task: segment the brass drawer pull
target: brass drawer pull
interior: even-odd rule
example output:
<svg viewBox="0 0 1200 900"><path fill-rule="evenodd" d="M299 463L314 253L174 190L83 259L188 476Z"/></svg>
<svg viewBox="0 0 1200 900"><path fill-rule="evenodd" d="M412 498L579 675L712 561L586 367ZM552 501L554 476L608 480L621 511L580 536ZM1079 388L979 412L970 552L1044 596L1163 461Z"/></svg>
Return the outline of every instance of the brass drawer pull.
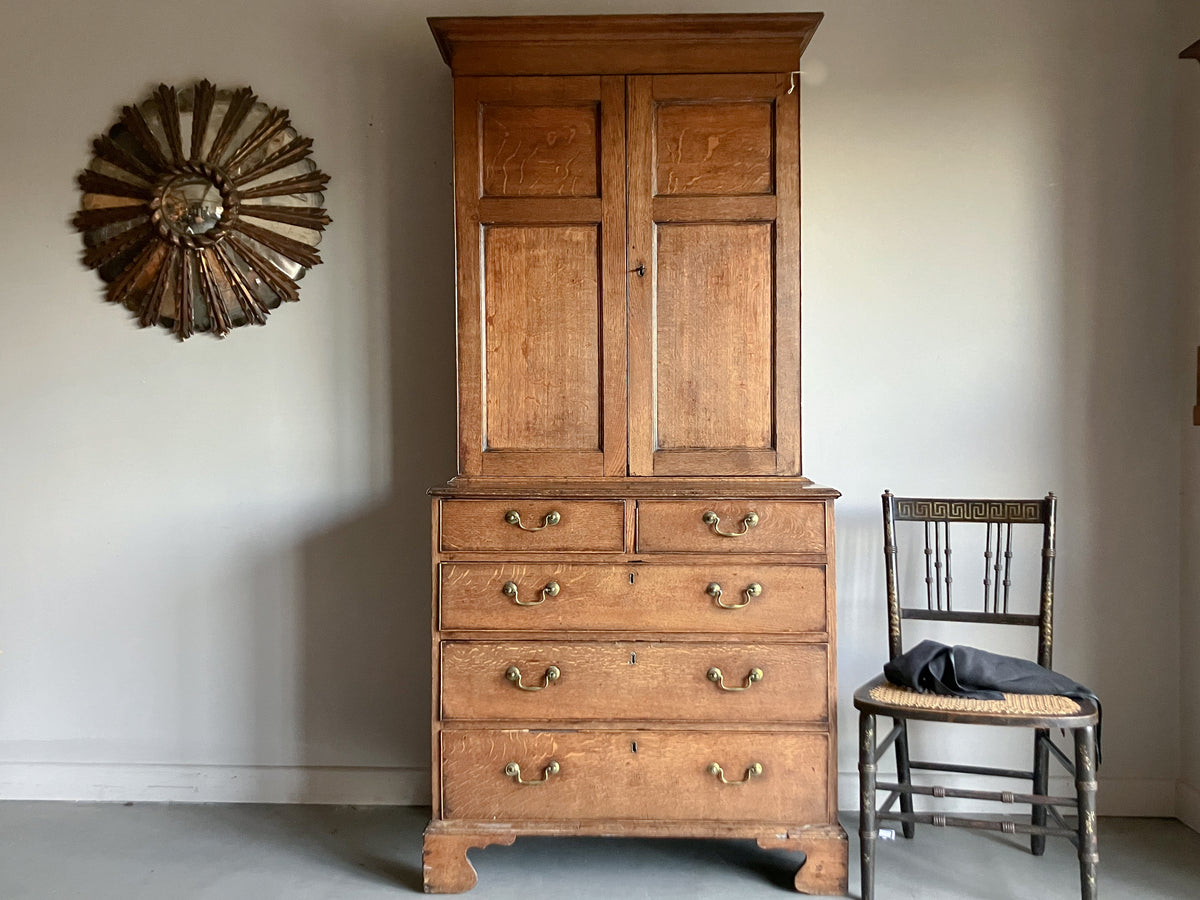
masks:
<svg viewBox="0 0 1200 900"><path fill-rule="evenodd" d="M539 526L529 527L522 524L519 512L515 510L508 510L504 516L504 520L509 524L514 525L523 530L531 532L538 531L561 523L561 514L557 511L551 511L544 516L542 524Z"/></svg>
<svg viewBox="0 0 1200 900"><path fill-rule="evenodd" d="M539 599L531 601L523 601L519 599L519 590L517 584L512 581L505 582L501 589L502 593L513 600L516 605L529 607L539 605L549 597L556 597L560 592L560 586L557 582L552 580L541 589Z"/></svg>
<svg viewBox="0 0 1200 900"><path fill-rule="evenodd" d="M560 764L552 759L544 769L543 777L540 779L526 781L522 779L520 765L514 761L507 764L504 770L505 775L514 779L518 784L525 785L538 785L543 784L549 781L550 777L559 773L561 769Z"/></svg>
<svg viewBox="0 0 1200 900"><path fill-rule="evenodd" d="M737 781L730 781L726 779L723 768L718 763L714 762L709 765L707 772L720 780L721 783L729 785L738 785L748 783L752 777L762 776L764 770L762 764L757 762L750 765L747 769L745 778Z"/></svg>
<svg viewBox="0 0 1200 900"><path fill-rule="evenodd" d="M726 537L737 537L744 536L750 529L756 527L759 521L759 516L754 512L748 512L742 519L742 530L738 532L732 532L722 531L719 526L720 516L712 511L706 511L702 517L703 523L710 526L715 534Z"/></svg>
<svg viewBox="0 0 1200 900"><path fill-rule="evenodd" d="M724 677L721 669L715 666L710 668L707 673L707 678L724 691L736 692L748 690L753 684L762 681L764 677L764 673L762 669L756 667L751 669L747 676L745 686L732 686L724 684Z"/></svg>
<svg viewBox="0 0 1200 900"><path fill-rule="evenodd" d="M506 670L505 677L518 688L525 691L540 691L560 680L561 673L558 667L551 665L546 670L543 683L539 685L527 685L522 682L522 674L518 666L511 666Z"/></svg>
<svg viewBox="0 0 1200 900"><path fill-rule="evenodd" d="M727 604L721 601L723 590L719 583L713 582L707 586L706 593L711 596L719 607L726 609L741 609L748 605L751 599L760 596L763 590L760 583L752 583L744 589L743 594L746 598L744 602Z"/></svg>

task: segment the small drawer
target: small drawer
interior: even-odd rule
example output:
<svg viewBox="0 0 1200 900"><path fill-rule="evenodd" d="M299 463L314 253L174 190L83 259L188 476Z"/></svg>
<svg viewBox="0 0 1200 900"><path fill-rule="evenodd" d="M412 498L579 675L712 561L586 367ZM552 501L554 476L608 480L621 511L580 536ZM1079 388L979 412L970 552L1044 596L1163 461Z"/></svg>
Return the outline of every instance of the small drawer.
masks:
<svg viewBox="0 0 1200 900"><path fill-rule="evenodd" d="M623 551L625 542L625 506L622 500L558 500L513 498L498 500L445 500L441 502L440 546L443 551Z"/></svg>
<svg viewBox="0 0 1200 900"><path fill-rule="evenodd" d="M829 821L834 814L829 797L828 736L824 733L684 731L568 731L444 730L441 735L443 815L447 819L568 821L611 819L793 823Z"/></svg>
<svg viewBox="0 0 1200 900"><path fill-rule="evenodd" d="M826 633L826 567L723 563L688 565L645 564L633 565L496 562L454 562L440 565L440 629L449 630L548 632L564 631L779 634Z"/></svg>
<svg viewBox="0 0 1200 900"><path fill-rule="evenodd" d="M648 721L824 724L828 722L828 660L826 644L806 643L782 644L526 641L442 641L442 721Z"/></svg>
<svg viewBox="0 0 1200 900"><path fill-rule="evenodd" d="M747 499L735 500L639 501L637 511L637 548L639 552L803 553L822 553L826 551L826 515L824 503L812 501Z"/></svg>

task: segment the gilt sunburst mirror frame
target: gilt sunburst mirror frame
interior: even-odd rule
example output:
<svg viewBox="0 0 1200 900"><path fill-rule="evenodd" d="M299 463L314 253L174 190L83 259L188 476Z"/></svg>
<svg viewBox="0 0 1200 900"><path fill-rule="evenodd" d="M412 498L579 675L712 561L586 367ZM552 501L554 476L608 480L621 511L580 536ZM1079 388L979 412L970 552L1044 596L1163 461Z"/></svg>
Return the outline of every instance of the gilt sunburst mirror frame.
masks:
<svg viewBox="0 0 1200 900"><path fill-rule="evenodd" d="M83 233L85 265L96 269L106 285L106 300L130 309L140 326L164 325L181 340L204 331L223 337L237 326L265 323L272 309L299 298L298 279L321 261L316 246L330 220L322 206L328 178L309 158L313 141L296 133L286 111L261 103L250 87L222 91L205 80L180 91L162 84L140 104L124 107L117 124L93 142L94 158L77 179L84 196L73 224Z"/></svg>

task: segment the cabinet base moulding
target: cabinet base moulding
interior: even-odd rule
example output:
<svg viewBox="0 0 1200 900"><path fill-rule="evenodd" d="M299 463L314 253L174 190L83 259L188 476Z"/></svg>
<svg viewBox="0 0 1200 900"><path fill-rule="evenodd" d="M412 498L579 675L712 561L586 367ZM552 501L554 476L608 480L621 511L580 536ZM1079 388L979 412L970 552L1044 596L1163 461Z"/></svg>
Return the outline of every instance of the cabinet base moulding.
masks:
<svg viewBox="0 0 1200 900"><path fill-rule="evenodd" d="M680 822L572 822L510 824L440 821L432 821L424 833L423 862L423 880L425 893L462 893L476 886L477 874L467 855L468 850L495 845L512 845L518 836L654 837L755 840L761 849L800 852L805 856L794 877L795 890L803 894L844 896L847 891L848 867L848 839L845 831L839 825L785 826Z"/></svg>

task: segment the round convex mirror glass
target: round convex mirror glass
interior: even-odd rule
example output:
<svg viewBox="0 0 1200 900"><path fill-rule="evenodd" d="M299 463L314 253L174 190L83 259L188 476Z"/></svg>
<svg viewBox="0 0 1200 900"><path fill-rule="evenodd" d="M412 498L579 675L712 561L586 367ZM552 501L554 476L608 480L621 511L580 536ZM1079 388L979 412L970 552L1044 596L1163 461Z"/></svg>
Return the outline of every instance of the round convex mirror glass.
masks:
<svg viewBox="0 0 1200 900"><path fill-rule="evenodd" d="M220 224L223 211L223 200L220 190L205 178L197 176L183 176L172 181L163 189L161 207L163 221L175 232L182 235L200 235L209 232Z"/></svg>

